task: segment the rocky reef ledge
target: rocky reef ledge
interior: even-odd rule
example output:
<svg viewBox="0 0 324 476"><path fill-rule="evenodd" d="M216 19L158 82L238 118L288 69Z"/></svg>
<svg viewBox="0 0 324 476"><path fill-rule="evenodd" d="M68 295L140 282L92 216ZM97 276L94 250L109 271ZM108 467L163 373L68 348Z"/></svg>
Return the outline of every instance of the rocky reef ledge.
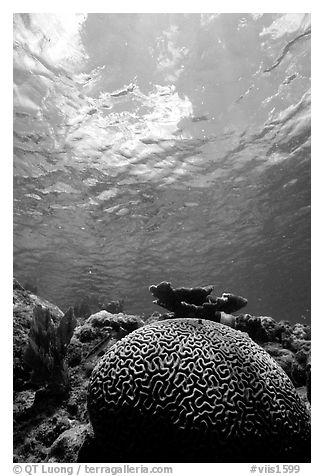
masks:
<svg viewBox="0 0 324 476"><path fill-rule="evenodd" d="M162 313L156 312L144 320L142 317L119 312L115 314L102 310L91 315L74 317L73 311L68 311L64 314L58 307L26 290L14 278L13 291L14 306L13 311L13 354L14 376L13 388L14 438L14 462L22 463L59 462L65 463L82 462L100 462L101 457L97 450L87 408L87 394L90 375L101 357L116 343L133 331L153 323L158 323L174 317L171 313ZM310 385L311 365L310 361L311 331L310 326L298 323L293 325L287 321L277 321L267 316L252 316L248 314L232 315L221 311L217 321L242 331L265 350L280 366L288 376L305 405L310 408ZM53 385L48 376L59 364L63 370L63 375L58 376L64 384L59 387L61 391L53 392ZM228 302L228 295L224 295L216 301L208 300L208 313L211 307L209 302L215 307L225 297ZM32 360L27 351L29 345L33 348Z"/></svg>

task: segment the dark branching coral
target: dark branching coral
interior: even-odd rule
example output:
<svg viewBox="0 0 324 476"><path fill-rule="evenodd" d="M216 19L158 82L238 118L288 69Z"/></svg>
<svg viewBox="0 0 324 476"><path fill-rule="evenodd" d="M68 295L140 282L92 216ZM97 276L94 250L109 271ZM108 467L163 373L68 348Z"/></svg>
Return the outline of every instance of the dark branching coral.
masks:
<svg viewBox="0 0 324 476"><path fill-rule="evenodd" d="M28 343L24 355L24 361L32 368L31 382L36 385L46 385L50 387L53 392L64 393L69 387L69 379L67 363L65 358L68 345L72 337L76 322L72 308L71 307L60 320L57 326L55 325L48 309L44 309L40 306L36 306L34 309L33 319L31 324Z"/></svg>
<svg viewBox="0 0 324 476"><path fill-rule="evenodd" d="M156 299L154 303L165 308L174 313L176 317L204 318L219 322L220 318L220 312L230 313L239 310L247 304L247 300L245 298L228 293L223 293L221 297L214 297L210 295L213 290L213 286L190 288L177 288L173 289L170 283L166 282L162 282L157 285L152 285L148 288Z"/></svg>
<svg viewBox="0 0 324 476"><path fill-rule="evenodd" d="M183 301L189 304L193 304L197 306L201 306L207 300L207 296L212 292L213 288L212 286L205 287L191 288L179 288L173 289L170 283L166 282L162 282L157 285L152 285L148 288L153 295L157 300L153 302L167 309L173 313Z"/></svg>
<svg viewBox="0 0 324 476"><path fill-rule="evenodd" d="M88 392L88 410L103 461L221 462L310 461L310 423L308 410L298 395L286 374L269 355L245 334L218 323L205 320L185 319L169 319L145 326L136 330L115 344L98 363L91 376Z"/></svg>

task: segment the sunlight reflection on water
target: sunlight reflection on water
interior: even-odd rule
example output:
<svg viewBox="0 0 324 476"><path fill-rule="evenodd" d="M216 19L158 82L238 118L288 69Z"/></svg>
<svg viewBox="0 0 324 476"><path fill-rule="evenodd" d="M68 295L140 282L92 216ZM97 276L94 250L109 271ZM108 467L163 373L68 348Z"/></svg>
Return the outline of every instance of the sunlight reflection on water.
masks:
<svg viewBox="0 0 324 476"><path fill-rule="evenodd" d="M86 294L125 299L128 311L150 313L153 309L147 286L162 280L170 280L176 285L214 284L218 292L229 291L249 298L247 312L296 321L302 316L310 317L310 57L307 36L296 41L277 67L267 74L264 70L274 64L288 43L309 29L309 16L302 14L177 14L91 14L87 15L15 14L14 20L14 272L18 279L35 283L40 294L65 308Z"/></svg>

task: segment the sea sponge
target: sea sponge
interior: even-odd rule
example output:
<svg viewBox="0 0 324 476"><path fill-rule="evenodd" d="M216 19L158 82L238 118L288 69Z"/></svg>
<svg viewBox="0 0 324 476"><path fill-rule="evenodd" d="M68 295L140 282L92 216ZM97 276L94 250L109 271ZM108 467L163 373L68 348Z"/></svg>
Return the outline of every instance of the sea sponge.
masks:
<svg viewBox="0 0 324 476"><path fill-rule="evenodd" d="M148 325L136 330L112 346L95 367L90 379L88 391L88 411L98 445L101 449L103 461L146 462L260 462L310 461L310 418L307 408L298 395L286 374L268 354L245 334L229 327L212 321L180 318L161 321Z"/></svg>

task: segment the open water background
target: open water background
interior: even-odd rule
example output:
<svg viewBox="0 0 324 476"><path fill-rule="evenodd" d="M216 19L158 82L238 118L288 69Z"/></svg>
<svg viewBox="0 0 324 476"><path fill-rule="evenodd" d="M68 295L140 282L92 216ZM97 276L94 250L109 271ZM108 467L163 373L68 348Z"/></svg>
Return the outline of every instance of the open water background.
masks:
<svg viewBox="0 0 324 476"><path fill-rule="evenodd" d="M310 14L14 14L14 274L22 283L37 286L37 293L65 309L86 296L93 300L124 298L126 312L147 314L159 309L152 304L148 286L166 279L176 286L215 285L215 294L233 292L249 299L245 312L298 322L310 322Z"/></svg>

